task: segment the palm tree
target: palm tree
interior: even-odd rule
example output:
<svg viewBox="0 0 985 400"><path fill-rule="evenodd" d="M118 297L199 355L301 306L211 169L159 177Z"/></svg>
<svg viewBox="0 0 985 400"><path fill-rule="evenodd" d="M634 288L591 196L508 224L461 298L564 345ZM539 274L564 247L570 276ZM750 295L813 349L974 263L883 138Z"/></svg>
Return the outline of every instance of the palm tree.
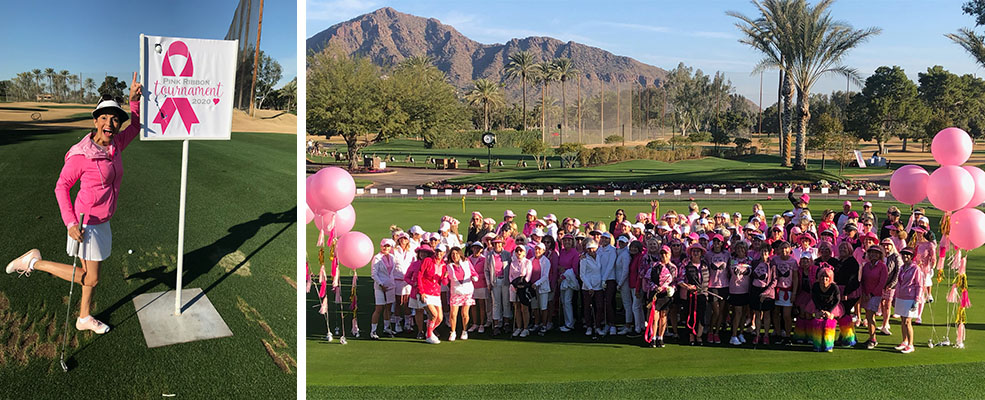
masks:
<svg viewBox="0 0 985 400"><path fill-rule="evenodd" d="M58 81L58 85L60 96L61 101L65 101L66 98L70 92L70 88L68 82L71 73L67 70L60 70L56 76L56 80Z"/></svg>
<svg viewBox="0 0 985 400"><path fill-rule="evenodd" d="M985 42L983 42L983 38L975 34L971 29L965 28L960 28L957 33L953 33L945 34L945 36L961 46L981 65L985 66Z"/></svg>
<svg viewBox="0 0 985 400"><path fill-rule="evenodd" d="M780 41L780 32L784 30L792 30L791 23L791 16L795 11L795 0L765 0L762 4L754 0L753 4L757 7L761 15L758 19L754 19L734 11L727 11L726 14L741 20L735 24L744 35L738 42L746 44L763 53L764 58L752 73L761 72L779 65L778 101L781 111L778 115L779 137L779 143L781 158L781 166L790 167L790 119L792 110L793 84L786 72L790 58L786 56L792 53L792 49L780 47L789 43Z"/></svg>
<svg viewBox="0 0 985 400"><path fill-rule="evenodd" d="M70 75L68 78L68 83L70 87L70 93L74 101L80 101L81 95L81 91L80 89L72 91L71 88L78 88L80 84L80 75Z"/></svg>
<svg viewBox="0 0 985 400"><path fill-rule="evenodd" d="M95 91L97 87L93 79L91 78L86 78L84 83L83 86L83 102L86 102L85 98L88 97L88 93L91 91Z"/></svg>
<svg viewBox="0 0 985 400"><path fill-rule="evenodd" d="M49 83L48 90L49 94L54 95L54 84L55 70L52 68L46 68L44 72L45 77L48 79Z"/></svg>
<svg viewBox="0 0 985 400"><path fill-rule="evenodd" d="M555 59L553 63L556 79L561 82L561 89L562 124L563 128L561 132L567 129L567 112L565 98L565 82L572 78L579 72L574 68L570 59L566 58ZM563 144L563 137L559 137L559 141Z"/></svg>
<svg viewBox="0 0 985 400"><path fill-rule="evenodd" d="M542 95L541 104L545 103L550 83L557 80L557 71L552 63L546 61L536 64L537 75L536 78L537 82L542 84ZM546 112L545 107L541 107L542 120L541 122L542 140L546 142L546 132L547 128L546 123Z"/></svg>
<svg viewBox="0 0 985 400"><path fill-rule="evenodd" d="M42 71L39 69L33 69L31 72L36 82L36 96L42 93L40 79L42 75Z"/></svg>
<svg viewBox="0 0 985 400"><path fill-rule="evenodd" d="M514 79L518 77L521 79L522 107L523 123L524 130L528 129L527 123L526 102L526 84L528 79L534 76L537 72L537 65L532 54L528 51L519 51L509 56L509 62L504 68L507 78Z"/></svg>
<svg viewBox="0 0 985 400"><path fill-rule="evenodd" d="M758 0L753 0L753 4L757 6L763 14L755 27L748 26L752 31L761 33L756 37L752 37L740 26L746 34L747 43L766 55L757 68L777 68L783 70L796 89L799 116L794 169L806 169L806 132L810 117L809 100L810 90L820 77L828 73L842 75L858 83L862 83L855 69L842 65L842 61L848 51L856 47L872 36L881 32L880 28L854 29L846 23L832 19L828 8L835 0L822 0L812 6L807 4L805 0L765 0L762 5ZM776 51L766 51L771 45Z"/></svg>
<svg viewBox="0 0 985 400"><path fill-rule="evenodd" d="M475 105L482 104L484 116L484 130L489 131L489 111L490 105L494 106L499 106L503 104L502 94L499 89L501 85L483 78L474 81L474 88L465 96L470 105Z"/></svg>

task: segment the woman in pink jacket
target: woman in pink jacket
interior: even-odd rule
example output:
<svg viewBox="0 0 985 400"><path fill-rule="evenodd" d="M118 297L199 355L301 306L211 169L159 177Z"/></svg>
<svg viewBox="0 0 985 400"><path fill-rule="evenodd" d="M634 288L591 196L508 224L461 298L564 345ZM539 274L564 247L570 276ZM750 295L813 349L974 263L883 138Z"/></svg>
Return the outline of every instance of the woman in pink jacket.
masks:
<svg viewBox="0 0 985 400"><path fill-rule="evenodd" d="M903 261L903 265L900 269L895 295L894 311L900 315L902 322L901 330L902 334L902 342L894 348L904 353L910 353L914 351L913 345L914 341L913 337L912 320L919 317L918 305L924 301L923 295L924 271L912 261L915 252L913 248L907 247L900 251Z"/></svg>
<svg viewBox="0 0 985 400"><path fill-rule="evenodd" d="M90 310L94 289L98 283L100 264L109 257L112 243L110 220L115 212L123 175L122 152L139 133L139 103L142 87L134 73L129 95L130 117L111 97L104 97L92 113L95 129L70 148L65 156L65 162L55 187L55 194L68 237L67 250L70 257L78 256L81 261L81 268L42 259L39 249L33 249L7 264L6 273L17 272L27 277L33 270L40 270L65 280L69 280L82 285L79 316L75 326L79 331L90 330L99 334L107 333L111 327L91 317ZM80 188L73 204L70 195L70 189L79 181ZM132 117L133 122L121 132L122 124Z"/></svg>

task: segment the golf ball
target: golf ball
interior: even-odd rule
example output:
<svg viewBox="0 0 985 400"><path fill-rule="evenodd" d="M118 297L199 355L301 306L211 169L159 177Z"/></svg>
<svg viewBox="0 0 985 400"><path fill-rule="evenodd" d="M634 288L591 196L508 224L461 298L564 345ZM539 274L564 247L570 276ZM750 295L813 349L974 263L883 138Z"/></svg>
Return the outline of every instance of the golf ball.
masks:
<svg viewBox="0 0 985 400"><path fill-rule="evenodd" d="M133 254L133 250L131 248L129 251L128 249L128 254Z"/></svg>

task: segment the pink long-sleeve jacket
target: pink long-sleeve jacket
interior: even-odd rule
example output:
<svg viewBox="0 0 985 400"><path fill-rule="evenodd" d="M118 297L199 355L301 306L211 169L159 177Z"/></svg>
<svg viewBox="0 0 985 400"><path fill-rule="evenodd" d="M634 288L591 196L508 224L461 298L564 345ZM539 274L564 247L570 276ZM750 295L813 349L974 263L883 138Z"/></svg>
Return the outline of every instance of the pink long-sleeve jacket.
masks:
<svg viewBox="0 0 985 400"><path fill-rule="evenodd" d="M131 117L130 124L118 134L113 136L109 145L104 148L99 147L91 140L91 134L87 135L69 149L65 156L65 162L55 187L55 193L61 216L66 227L70 227L79 224L78 217L79 213L85 213L86 217L85 223L91 225L99 224L109 221L115 212L123 175L122 152L139 133L139 101L130 101ZM70 190L76 182L80 182L80 189L73 204L70 195Z"/></svg>

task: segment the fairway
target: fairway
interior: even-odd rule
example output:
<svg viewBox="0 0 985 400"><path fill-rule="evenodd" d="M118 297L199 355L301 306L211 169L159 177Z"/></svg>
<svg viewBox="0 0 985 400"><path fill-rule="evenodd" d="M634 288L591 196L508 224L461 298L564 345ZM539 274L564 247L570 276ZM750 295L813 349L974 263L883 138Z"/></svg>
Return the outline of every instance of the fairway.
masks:
<svg viewBox="0 0 985 400"><path fill-rule="evenodd" d="M915 327L917 351L905 356L891 349L900 340L898 323L893 323L893 337L880 336L880 345L874 350L836 348L833 353L817 354L804 344L788 348L716 345L689 347L669 342L664 349L642 348L641 339L603 338L594 343L579 331L563 334L555 330L542 337L510 339L474 333L469 340L427 345L404 334L395 339L367 340L373 299L369 267L359 270L359 321L364 337L345 346L320 340L325 332L325 321L317 312L315 294L307 295L307 381L309 398L419 398L426 397L457 398L487 397L504 398L555 397L577 398L622 397L702 397L714 395L743 398L782 397L860 397L874 392L907 397L972 396L984 387L977 374L984 367L985 313L975 306L968 309L967 348L960 350L948 347L929 349L925 346L933 328L941 338L946 333L945 296L950 282L938 283L935 296L939 299L924 314L924 325ZM434 231L441 216L447 214L466 222L460 199L405 200L358 199L353 203L357 213L356 230L370 235L376 245L392 223L406 229L415 224ZM545 213L609 222L617 208L624 208L628 215L650 210L647 201L501 201L468 199L465 211L477 210L498 220L507 207L522 215L529 207ZM977 250L969 256L968 273L971 300L985 296L985 258ZM749 212L754 201L702 201L698 204L713 211ZM316 229L308 226L306 247L313 272L317 273ZM768 216L791 207L787 200L761 200ZM811 209L839 208L840 201L815 199ZM686 210L686 202L661 201L661 210ZM875 202L874 212L882 218L890 202ZM343 279L343 299L348 297L350 279ZM437 334L444 340L447 335L447 327L440 327ZM941 214L931 211L933 227ZM953 342L956 332L952 325L949 336ZM333 328L339 324L337 313L332 320ZM859 341L868 337L860 330Z"/></svg>
<svg viewBox="0 0 985 400"><path fill-rule="evenodd" d="M0 283L0 398L65 398L74 395L96 398L161 398L163 394L189 398L283 398L295 393L296 371L295 265L296 243L296 135L233 133L230 141L192 142L189 153L183 288L201 288L232 331L232 337L147 349L131 299L139 294L167 290L174 287L181 152L181 142L133 142L123 153L125 173L112 226L114 233L112 254L102 265L93 305L94 315L114 328L107 335L78 334L70 322L69 373L63 373L58 363L57 343L61 335L69 284L38 270L29 277L2 274ZM38 128L0 131L0 206L4 211L0 256L4 264L35 246L47 260L72 264L65 252L65 232L53 191L67 150L89 130ZM79 288L76 284L72 306L73 320L78 311Z"/></svg>

